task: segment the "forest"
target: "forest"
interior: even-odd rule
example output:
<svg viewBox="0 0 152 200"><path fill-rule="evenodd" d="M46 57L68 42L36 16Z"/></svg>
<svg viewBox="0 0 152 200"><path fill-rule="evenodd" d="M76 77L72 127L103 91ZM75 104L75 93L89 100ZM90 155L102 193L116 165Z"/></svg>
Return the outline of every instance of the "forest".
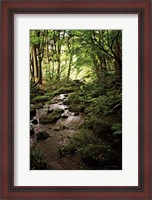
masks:
<svg viewBox="0 0 152 200"><path fill-rule="evenodd" d="M31 30L30 33L30 170L122 170L122 30Z"/></svg>

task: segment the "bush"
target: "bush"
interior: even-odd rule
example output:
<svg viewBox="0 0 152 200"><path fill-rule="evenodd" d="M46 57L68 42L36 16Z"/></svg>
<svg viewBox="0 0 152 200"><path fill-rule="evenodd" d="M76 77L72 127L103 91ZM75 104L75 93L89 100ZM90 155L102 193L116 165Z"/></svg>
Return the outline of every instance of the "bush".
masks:
<svg viewBox="0 0 152 200"><path fill-rule="evenodd" d="M47 169L47 164L43 155L43 153L38 147L34 146L32 148L31 146L30 155L30 169L33 170L43 170Z"/></svg>
<svg viewBox="0 0 152 200"><path fill-rule="evenodd" d="M37 96L33 98L33 101L36 102L43 102L44 100L44 102L50 99L50 97L48 96L43 96L45 95L41 96Z"/></svg>

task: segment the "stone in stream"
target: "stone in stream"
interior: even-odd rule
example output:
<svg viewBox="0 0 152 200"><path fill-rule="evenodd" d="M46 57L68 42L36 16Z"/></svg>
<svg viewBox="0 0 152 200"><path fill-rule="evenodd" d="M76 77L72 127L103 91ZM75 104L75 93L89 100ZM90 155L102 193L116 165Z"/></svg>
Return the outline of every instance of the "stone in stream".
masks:
<svg viewBox="0 0 152 200"><path fill-rule="evenodd" d="M64 114L63 113L62 118L68 118L68 114Z"/></svg>
<svg viewBox="0 0 152 200"><path fill-rule="evenodd" d="M37 141L42 140L44 140L48 138L49 136L49 134L45 131L41 132L40 132L36 135Z"/></svg>
<svg viewBox="0 0 152 200"><path fill-rule="evenodd" d="M48 110L48 114L53 113L54 109L55 108L49 108Z"/></svg>
<svg viewBox="0 0 152 200"><path fill-rule="evenodd" d="M43 124L54 123L63 116L60 115L62 114L56 113L51 113L51 114L44 116L41 117L39 122L41 123L39 124Z"/></svg>
<svg viewBox="0 0 152 200"><path fill-rule="evenodd" d="M32 107L30 109L30 119L31 119L36 116L36 109Z"/></svg>
<svg viewBox="0 0 152 200"><path fill-rule="evenodd" d="M30 136L34 135L34 129L31 125L30 128Z"/></svg>
<svg viewBox="0 0 152 200"><path fill-rule="evenodd" d="M69 100L64 100L63 103L63 105L68 105L72 102Z"/></svg>
<svg viewBox="0 0 152 200"><path fill-rule="evenodd" d="M79 114L79 112L75 112L74 115L74 116L78 116Z"/></svg>
<svg viewBox="0 0 152 200"><path fill-rule="evenodd" d="M73 106L69 106L69 111L72 112L77 112L75 113L80 112L81 112L85 109L84 105L71 105Z"/></svg>
<svg viewBox="0 0 152 200"><path fill-rule="evenodd" d="M38 123L37 119L35 119L31 121L33 123L31 124L37 125Z"/></svg>
<svg viewBox="0 0 152 200"><path fill-rule="evenodd" d="M56 108L54 111L54 113L63 113L64 111L64 109L60 108Z"/></svg>

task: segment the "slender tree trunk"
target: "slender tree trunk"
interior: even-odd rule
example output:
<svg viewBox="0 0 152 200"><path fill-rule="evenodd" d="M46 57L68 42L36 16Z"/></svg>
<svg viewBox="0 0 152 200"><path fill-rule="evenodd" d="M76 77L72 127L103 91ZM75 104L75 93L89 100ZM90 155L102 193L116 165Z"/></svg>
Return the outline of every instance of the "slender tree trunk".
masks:
<svg viewBox="0 0 152 200"><path fill-rule="evenodd" d="M39 56L39 60L38 73L38 83L41 84L42 84L42 60L41 56Z"/></svg>
<svg viewBox="0 0 152 200"><path fill-rule="evenodd" d="M32 56L33 54L33 58L34 72L34 81L35 83L37 78L38 80L38 65L37 56L36 49L37 48L33 47Z"/></svg>
<svg viewBox="0 0 152 200"><path fill-rule="evenodd" d="M115 52L116 56L115 61L115 67L117 75L119 75L120 76L122 72L122 62L120 56L119 49L119 45L117 40L116 39L115 48Z"/></svg>
<svg viewBox="0 0 152 200"><path fill-rule="evenodd" d="M61 46L60 41L61 43L60 38L60 31L58 31L57 36L57 41L58 39L57 44L57 56L58 60L57 58L58 65L57 70L57 75L56 80L60 80L60 74L61 68L60 70L61 66L60 54L61 52Z"/></svg>
<svg viewBox="0 0 152 200"><path fill-rule="evenodd" d="M70 78L71 68L72 60L72 56L71 54L70 59L68 68L67 81L68 82Z"/></svg>

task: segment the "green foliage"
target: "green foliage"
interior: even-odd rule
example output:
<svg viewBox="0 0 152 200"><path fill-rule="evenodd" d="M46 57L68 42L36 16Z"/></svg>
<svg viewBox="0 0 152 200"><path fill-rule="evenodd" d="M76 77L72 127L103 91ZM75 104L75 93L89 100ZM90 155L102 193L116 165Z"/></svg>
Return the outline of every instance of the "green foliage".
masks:
<svg viewBox="0 0 152 200"><path fill-rule="evenodd" d="M35 146L33 146L32 148L31 146L30 155L30 169L33 170L43 170L47 169L47 165L45 159L43 155L43 151L39 148Z"/></svg>
<svg viewBox="0 0 152 200"><path fill-rule="evenodd" d="M91 144L95 144L94 145L98 143L99 141L99 139L89 130L85 129L81 129L78 133L73 136L68 143L64 148L63 150L62 148L62 154L66 154L76 151L78 152L87 147L87 145Z"/></svg>
<svg viewBox="0 0 152 200"><path fill-rule="evenodd" d="M40 122L42 124L54 123L59 119L62 117L60 113L51 113L51 114L44 116L41 117Z"/></svg>
<svg viewBox="0 0 152 200"><path fill-rule="evenodd" d="M122 123L114 123L111 128L114 132L113 135L121 135L122 133Z"/></svg>
<svg viewBox="0 0 152 200"><path fill-rule="evenodd" d="M102 141L97 137L95 136L93 132L87 129L81 129L80 132L74 135L69 142L64 148L60 149L60 153L62 156L65 155L70 154L75 152L76 153L80 154L82 158L88 166L89 165L95 165L96 167L98 166L111 165L114 160L115 162L116 158L116 153L112 150L111 146L106 143Z"/></svg>
<svg viewBox="0 0 152 200"><path fill-rule="evenodd" d="M41 96L37 96L33 98L33 102L38 102L36 103L40 102L44 102L50 99L50 97L46 95L44 96L45 95Z"/></svg>

